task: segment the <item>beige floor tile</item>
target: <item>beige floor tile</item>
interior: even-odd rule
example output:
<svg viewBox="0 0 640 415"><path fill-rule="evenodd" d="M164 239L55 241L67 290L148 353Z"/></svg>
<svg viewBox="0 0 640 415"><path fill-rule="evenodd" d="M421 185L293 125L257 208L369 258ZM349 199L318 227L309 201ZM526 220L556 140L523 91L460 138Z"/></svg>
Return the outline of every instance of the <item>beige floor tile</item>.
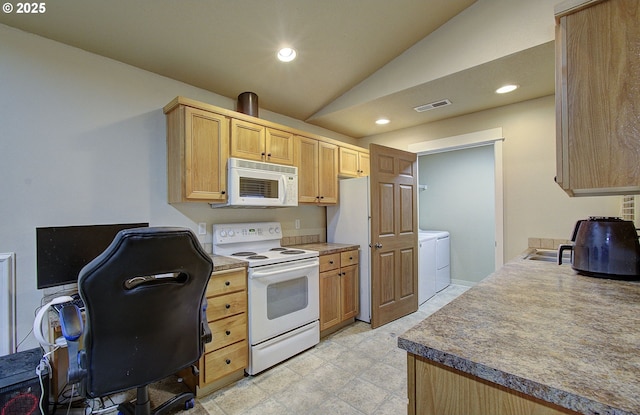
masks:
<svg viewBox="0 0 640 415"><path fill-rule="evenodd" d="M300 414L335 415L398 415L407 413L406 368L406 352L397 347L397 340L400 335L466 291L468 287L453 285L433 296L416 312L376 329L371 329L370 325L359 321L321 340L320 344L258 375L246 377L235 384L199 400L210 415L296 415Z"/></svg>
<svg viewBox="0 0 640 415"><path fill-rule="evenodd" d="M389 395L385 390L369 382L356 378L349 386L338 393L338 397L350 405L366 414L372 414L375 410Z"/></svg>

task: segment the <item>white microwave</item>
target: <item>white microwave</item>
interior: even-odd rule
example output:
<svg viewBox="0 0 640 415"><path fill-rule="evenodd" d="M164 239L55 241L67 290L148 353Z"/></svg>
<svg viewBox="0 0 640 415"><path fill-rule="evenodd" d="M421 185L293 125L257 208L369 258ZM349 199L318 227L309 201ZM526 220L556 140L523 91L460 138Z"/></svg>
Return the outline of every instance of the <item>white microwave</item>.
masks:
<svg viewBox="0 0 640 415"><path fill-rule="evenodd" d="M285 207L298 205L298 182L297 167L233 158L228 158L228 176L227 203L223 205L211 205L215 207Z"/></svg>

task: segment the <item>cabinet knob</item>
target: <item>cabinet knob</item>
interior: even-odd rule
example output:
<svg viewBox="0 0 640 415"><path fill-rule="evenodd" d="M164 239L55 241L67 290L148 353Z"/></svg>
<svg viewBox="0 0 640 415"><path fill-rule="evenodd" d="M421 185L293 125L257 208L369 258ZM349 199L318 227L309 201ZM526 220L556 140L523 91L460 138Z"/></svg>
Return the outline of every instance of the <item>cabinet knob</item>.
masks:
<svg viewBox="0 0 640 415"><path fill-rule="evenodd" d="M332 260L329 261L330 264L334 264L334 261Z"/></svg>
<svg viewBox="0 0 640 415"><path fill-rule="evenodd" d="M227 359L225 360L226 364L230 364L231 362L231 360L229 359Z"/></svg>
<svg viewBox="0 0 640 415"><path fill-rule="evenodd" d="M269 154L268 152L267 157L271 157L272 156L270 152Z"/></svg>
<svg viewBox="0 0 640 415"><path fill-rule="evenodd" d="M232 333L228 330L227 329L225 333L227 334L225 335L229 335Z"/></svg>
<svg viewBox="0 0 640 415"><path fill-rule="evenodd" d="M225 286L230 286L230 281L225 281Z"/></svg>
<svg viewBox="0 0 640 415"><path fill-rule="evenodd" d="M232 306L229 304L225 304L225 308L228 309Z"/></svg>
<svg viewBox="0 0 640 415"><path fill-rule="evenodd" d="M222 189L221 194L225 195L223 194L226 194L226 191L223 190Z"/></svg>
<svg viewBox="0 0 640 415"><path fill-rule="evenodd" d="M353 260L353 257L351 256L350 255L349 260Z"/></svg>
<svg viewBox="0 0 640 415"><path fill-rule="evenodd" d="M266 154L265 152L262 152L261 155L262 156L264 157Z"/></svg>

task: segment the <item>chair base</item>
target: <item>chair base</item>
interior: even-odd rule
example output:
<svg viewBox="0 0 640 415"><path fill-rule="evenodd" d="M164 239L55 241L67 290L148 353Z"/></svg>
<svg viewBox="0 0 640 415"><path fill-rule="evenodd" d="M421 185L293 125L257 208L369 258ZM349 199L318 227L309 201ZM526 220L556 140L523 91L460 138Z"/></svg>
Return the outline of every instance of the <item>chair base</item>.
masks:
<svg viewBox="0 0 640 415"><path fill-rule="evenodd" d="M148 386L145 386L137 388L137 398L135 403L127 402L123 403L118 406L118 415L163 415L176 408L187 409L193 408L195 397L193 393L187 392L182 393L173 397L156 408L151 410L148 391Z"/></svg>

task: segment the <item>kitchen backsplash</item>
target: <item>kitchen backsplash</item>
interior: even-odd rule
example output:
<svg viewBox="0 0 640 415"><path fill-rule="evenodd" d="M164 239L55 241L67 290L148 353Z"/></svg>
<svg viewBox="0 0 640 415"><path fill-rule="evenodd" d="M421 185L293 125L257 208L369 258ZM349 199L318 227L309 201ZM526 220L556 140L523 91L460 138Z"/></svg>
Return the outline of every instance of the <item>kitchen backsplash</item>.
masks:
<svg viewBox="0 0 640 415"><path fill-rule="evenodd" d="M541 238L534 238L530 237L528 240L528 248L549 249L557 249L560 244L567 244L572 242L569 240L563 239Z"/></svg>
<svg viewBox="0 0 640 415"><path fill-rule="evenodd" d="M284 246L301 245L299 244L315 243L322 242L323 240L320 235L304 235L298 236L283 237L281 241L281 245Z"/></svg>

